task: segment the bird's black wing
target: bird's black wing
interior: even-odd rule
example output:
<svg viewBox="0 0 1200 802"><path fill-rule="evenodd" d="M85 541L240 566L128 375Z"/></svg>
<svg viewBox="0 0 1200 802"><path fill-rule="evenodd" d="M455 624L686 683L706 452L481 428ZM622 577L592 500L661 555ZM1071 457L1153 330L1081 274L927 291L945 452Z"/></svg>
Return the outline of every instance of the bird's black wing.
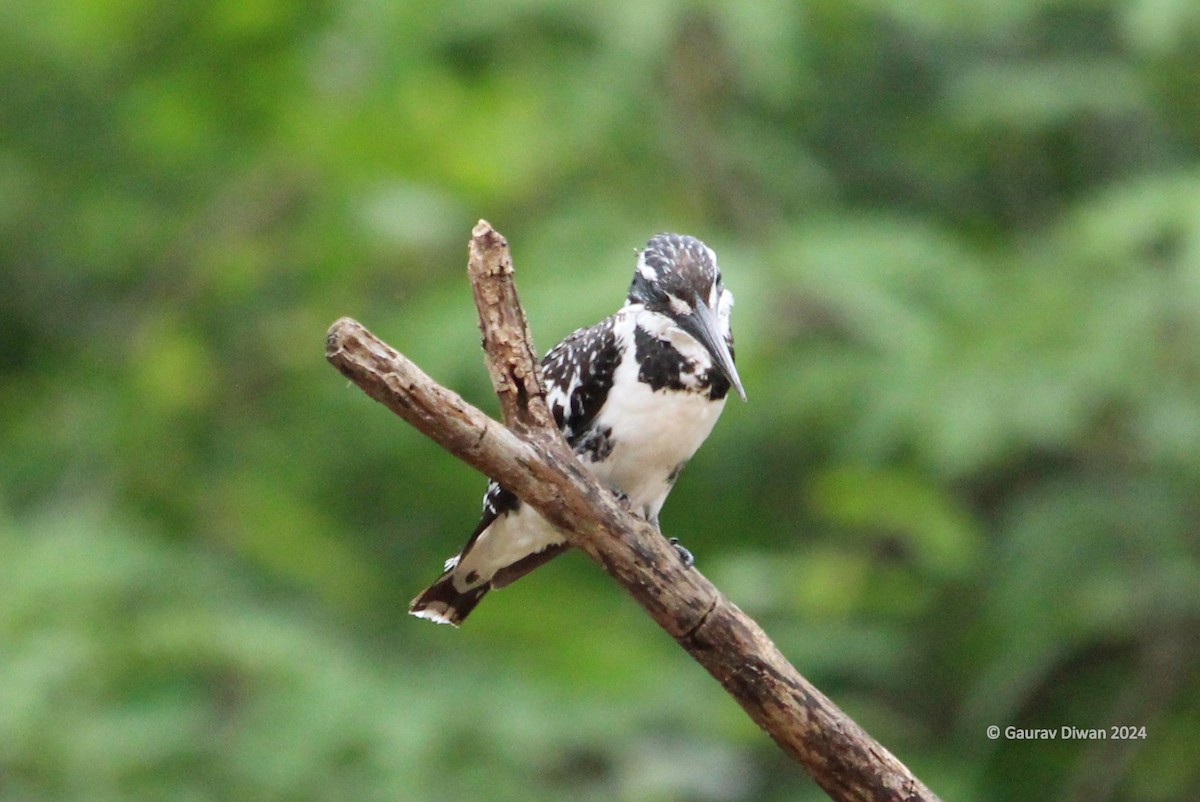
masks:
<svg viewBox="0 0 1200 802"><path fill-rule="evenodd" d="M610 317L593 326L577 330L559 343L543 358L540 367L547 394L547 402L558 426L571 446L578 452L586 449L597 440L591 429L591 425L607 397L621 353L613 329L615 320ZM468 551L480 534L500 516L516 510L521 503L517 496L492 480L485 491L481 519L463 550Z"/></svg>
<svg viewBox="0 0 1200 802"><path fill-rule="evenodd" d="M616 369L621 357L621 348L614 331L615 317L610 317L593 326L578 330L554 347L541 362L541 372L546 388L548 405L567 441L578 454L587 450L593 423L604 404L612 387Z"/></svg>

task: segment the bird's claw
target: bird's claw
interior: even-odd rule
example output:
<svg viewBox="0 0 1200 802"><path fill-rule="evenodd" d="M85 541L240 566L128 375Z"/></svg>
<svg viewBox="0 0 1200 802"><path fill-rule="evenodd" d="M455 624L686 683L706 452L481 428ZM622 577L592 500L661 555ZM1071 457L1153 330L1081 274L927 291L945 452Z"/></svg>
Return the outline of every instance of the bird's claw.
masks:
<svg viewBox="0 0 1200 802"><path fill-rule="evenodd" d="M616 488L609 488L621 507L626 511L632 514L636 514L632 501L629 495Z"/></svg>
<svg viewBox="0 0 1200 802"><path fill-rule="evenodd" d="M691 552L680 543L678 538L672 537L667 540L672 547L676 550L681 560L686 568L690 568L694 565L695 559Z"/></svg>

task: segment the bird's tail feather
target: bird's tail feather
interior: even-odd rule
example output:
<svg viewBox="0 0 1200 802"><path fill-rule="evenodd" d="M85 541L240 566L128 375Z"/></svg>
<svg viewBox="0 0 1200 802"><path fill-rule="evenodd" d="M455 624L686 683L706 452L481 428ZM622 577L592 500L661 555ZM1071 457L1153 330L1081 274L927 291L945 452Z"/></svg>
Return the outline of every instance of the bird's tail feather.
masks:
<svg viewBox="0 0 1200 802"><path fill-rule="evenodd" d="M495 571L487 580L461 592L455 586L454 577L464 570L460 567L463 556L459 555L447 561L445 573L433 584L414 599L410 604L409 614L431 621L459 626L489 590L502 588L567 550L569 546L564 541L547 546ZM466 578L476 582L480 581L473 570L467 572Z"/></svg>
<svg viewBox="0 0 1200 802"><path fill-rule="evenodd" d="M489 581L464 591L459 591L453 585L453 571L448 571L432 585L416 597L410 604L409 613L414 616L439 623L452 625L458 627L480 601L492 586Z"/></svg>

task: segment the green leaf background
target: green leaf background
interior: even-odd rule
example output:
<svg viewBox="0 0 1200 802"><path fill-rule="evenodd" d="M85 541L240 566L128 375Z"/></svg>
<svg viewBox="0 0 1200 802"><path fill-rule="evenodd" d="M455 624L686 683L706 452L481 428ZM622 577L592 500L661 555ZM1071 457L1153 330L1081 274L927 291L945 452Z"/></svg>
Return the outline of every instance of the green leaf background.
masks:
<svg viewBox="0 0 1200 802"><path fill-rule="evenodd" d="M10 0L0 7L0 792L2 800L813 800L825 797L595 566L571 554L488 600L459 633L407 618L405 606L472 529L484 480L423 439L324 365L324 330L339 315L355 316L468 399L494 412L463 265L470 227L483 216L509 237L536 340L542 349L621 303L636 249L658 230L691 232L714 246L738 302L734 318L748 404L733 403L665 506L663 523L804 672L947 800L1179 800L1200 798L1200 101L1200 7L1180 0L1007 0L976 6L934 0L739 4L688 0L500 0L493 2ZM1027 742L986 738L988 727L1146 727L1140 740Z"/></svg>

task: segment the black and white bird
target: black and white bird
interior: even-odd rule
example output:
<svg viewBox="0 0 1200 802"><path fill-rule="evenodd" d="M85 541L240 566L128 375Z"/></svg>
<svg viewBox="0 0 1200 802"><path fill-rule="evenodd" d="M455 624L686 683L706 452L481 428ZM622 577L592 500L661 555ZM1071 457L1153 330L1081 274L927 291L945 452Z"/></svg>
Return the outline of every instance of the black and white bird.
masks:
<svg viewBox="0 0 1200 802"><path fill-rule="evenodd" d="M745 394L734 363L730 315L734 296L724 287L714 252L697 238L660 233L640 252L625 306L596 325L575 331L551 350L540 364L550 409L576 455L600 481L625 497L632 509L657 527L659 513L681 470L711 432L732 386L744 401ZM411 603L410 614L440 623L459 625L490 589L505 586L569 548L564 535L513 494L492 481L485 494L481 521L461 552L447 561L442 576Z"/></svg>

